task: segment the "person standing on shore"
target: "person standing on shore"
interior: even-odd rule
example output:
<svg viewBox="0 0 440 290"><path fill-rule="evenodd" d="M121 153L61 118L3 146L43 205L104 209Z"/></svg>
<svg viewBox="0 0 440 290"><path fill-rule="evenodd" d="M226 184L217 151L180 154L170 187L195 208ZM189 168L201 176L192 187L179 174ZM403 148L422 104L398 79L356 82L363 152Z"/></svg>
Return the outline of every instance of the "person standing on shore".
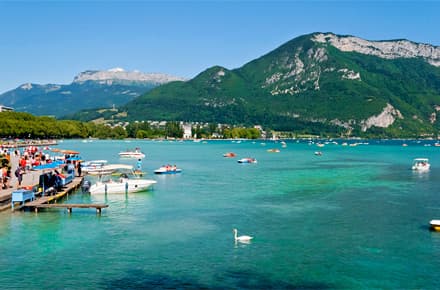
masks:
<svg viewBox="0 0 440 290"><path fill-rule="evenodd" d="M7 167L5 166L1 168L0 173L0 177L1 189L6 189L7 183L7 177L6 179L7 173Z"/></svg>
<svg viewBox="0 0 440 290"><path fill-rule="evenodd" d="M6 173L7 174L3 173L4 174L3 181L3 189L13 188L10 185L11 176L11 172L10 168L6 168L8 167L4 168L6 169Z"/></svg>

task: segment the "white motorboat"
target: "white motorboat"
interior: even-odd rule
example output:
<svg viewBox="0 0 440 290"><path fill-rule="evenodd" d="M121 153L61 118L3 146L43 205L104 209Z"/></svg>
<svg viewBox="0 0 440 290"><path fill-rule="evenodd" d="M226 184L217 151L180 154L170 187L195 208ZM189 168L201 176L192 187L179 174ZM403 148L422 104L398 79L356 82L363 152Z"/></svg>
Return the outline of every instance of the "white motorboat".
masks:
<svg viewBox="0 0 440 290"><path fill-rule="evenodd" d="M163 166L155 170L154 171L155 174L175 174L183 172L181 171L183 170L174 166Z"/></svg>
<svg viewBox="0 0 440 290"><path fill-rule="evenodd" d="M412 170L422 172L427 171L430 169L430 165L429 160L428 158L415 158L413 161Z"/></svg>
<svg viewBox="0 0 440 290"><path fill-rule="evenodd" d="M102 175L98 181L94 184L90 186L89 191L91 194L108 193L128 193L144 191L146 190L156 183L158 181L147 179L142 179L139 175L135 174L134 167L130 165L120 164L115 165L111 165L103 166L108 169L112 169L112 172L108 174ZM118 177L116 180L113 175L117 172Z"/></svg>
<svg viewBox="0 0 440 290"><path fill-rule="evenodd" d="M238 160L237 162L240 163L257 163L257 160L255 158L251 158L247 157L249 158L243 158Z"/></svg>
<svg viewBox="0 0 440 290"><path fill-rule="evenodd" d="M143 158L145 157L145 153L144 155L139 148L134 149L136 150L130 150L124 151L119 153L120 158Z"/></svg>
<svg viewBox="0 0 440 290"><path fill-rule="evenodd" d="M112 174L113 173L118 170L112 165L105 165L101 167L93 169L87 171L86 174L91 175L99 176Z"/></svg>
<svg viewBox="0 0 440 290"><path fill-rule="evenodd" d="M106 160L90 160L92 161L87 161L83 163L82 162L81 168L84 173L91 174L99 174L99 173L103 167L107 165L108 161Z"/></svg>

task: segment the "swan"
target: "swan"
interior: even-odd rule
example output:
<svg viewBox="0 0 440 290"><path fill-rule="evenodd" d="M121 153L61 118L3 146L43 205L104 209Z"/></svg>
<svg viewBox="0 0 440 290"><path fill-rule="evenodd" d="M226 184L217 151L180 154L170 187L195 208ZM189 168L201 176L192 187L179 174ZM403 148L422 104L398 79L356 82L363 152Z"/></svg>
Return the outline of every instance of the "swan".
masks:
<svg viewBox="0 0 440 290"><path fill-rule="evenodd" d="M244 242L248 242L252 239L254 238L251 236L244 235L242 236L238 236L237 238L237 229L233 229L235 241Z"/></svg>

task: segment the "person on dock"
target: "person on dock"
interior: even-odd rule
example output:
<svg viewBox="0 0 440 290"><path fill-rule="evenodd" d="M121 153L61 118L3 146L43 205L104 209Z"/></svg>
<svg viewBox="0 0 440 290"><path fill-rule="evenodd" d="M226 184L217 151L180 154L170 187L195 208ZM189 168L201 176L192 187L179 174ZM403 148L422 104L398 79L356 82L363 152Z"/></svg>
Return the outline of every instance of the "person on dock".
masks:
<svg viewBox="0 0 440 290"><path fill-rule="evenodd" d="M23 179L24 169L20 166L16 168L15 175L17 178L18 183L17 188L21 187L21 184Z"/></svg>
<svg viewBox="0 0 440 290"><path fill-rule="evenodd" d="M82 172L81 163L79 160L76 165L77 167L78 178L79 177L81 177Z"/></svg>

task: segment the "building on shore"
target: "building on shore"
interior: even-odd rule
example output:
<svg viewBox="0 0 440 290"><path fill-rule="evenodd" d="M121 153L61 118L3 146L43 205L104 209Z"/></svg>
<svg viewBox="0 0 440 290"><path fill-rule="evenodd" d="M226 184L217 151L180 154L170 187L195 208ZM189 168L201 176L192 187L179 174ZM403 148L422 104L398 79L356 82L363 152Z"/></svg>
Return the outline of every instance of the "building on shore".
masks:
<svg viewBox="0 0 440 290"><path fill-rule="evenodd" d="M13 111L13 108L1 105L0 106L0 112Z"/></svg>
<svg viewBox="0 0 440 290"><path fill-rule="evenodd" d="M192 138L192 128L191 124L184 124L182 125L183 129L184 133L183 132L183 137L184 139L188 139Z"/></svg>

